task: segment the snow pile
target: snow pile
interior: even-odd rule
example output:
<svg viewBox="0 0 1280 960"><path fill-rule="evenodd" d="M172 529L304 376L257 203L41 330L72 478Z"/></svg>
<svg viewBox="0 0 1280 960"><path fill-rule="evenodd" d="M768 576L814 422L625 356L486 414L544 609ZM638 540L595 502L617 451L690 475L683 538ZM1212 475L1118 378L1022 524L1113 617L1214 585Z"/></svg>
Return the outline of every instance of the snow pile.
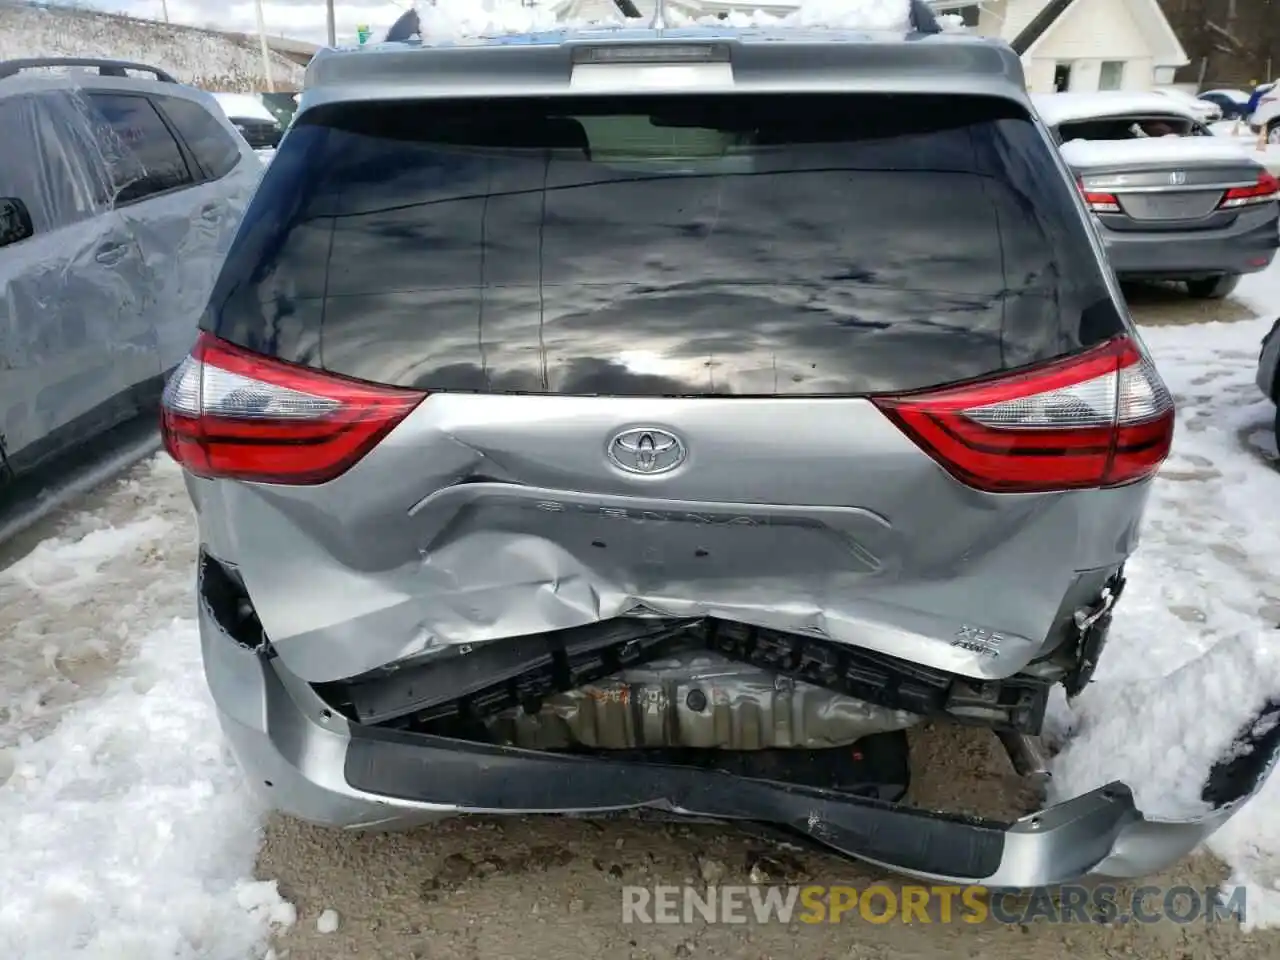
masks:
<svg viewBox="0 0 1280 960"><path fill-rule="evenodd" d="M1266 145L1262 150L1258 149L1258 135L1250 130L1247 124L1235 121L1220 121L1210 125L1210 130L1218 137L1226 138L1237 144L1252 157L1265 166L1274 174L1280 175L1280 143Z"/></svg>
<svg viewBox="0 0 1280 960"><path fill-rule="evenodd" d="M741 28L778 26L820 29L824 28L869 31L908 32L911 28L910 4L905 0L801 0L795 10L780 16L761 11L733 10L723 20L714 15L689 17L668 9L667 18L672 25L692 24Z"/></svg>
<svg viewBox="0 0 1280 960"><path fill-rule="evenodd" d="M578 21L561 21L550 7L527 7L513 0L438 0L433 4L417 7L423 39L429 41L544 32L584 26L648 26L653 21L652 12L630 22L619 13ZM911 28L909 0L801 0L794 11L781 16L759 11L733 11L723 20L716 16L691 17L672 5L663 12L669 26L703 25L738 28L772 26L906 32ZM644 13L644 5L637 6Z"/></svg>
<svg viewBox="0 0 1280 960"><path fill-rule="evenodd" d="M937 14L936 19L941 29L945 32L965 33L969 32L969 27L964 23L964 19L960 14Z"/></svg>
<svg viewBox="0 0 1280 960"><path fill-rule="evenodd" d="M1260 316L1249 322L1142 329L1142 334L1180 407L1173 452L1155 484L1145 520L1142 545L1127 566L1128 584L1096 679L1069 708L1061 698L1052 703L1051 731L1070 740L1054 764L1056 798L1076 795L1118 779L1132 786L1139 806L1150 815L1181 816L1204 810L1199 791L1211 764L1268 697L1280 695L1280 590L1280 521L1268 507L1280 497L1280 474L1266 461L1275 454L1270 430L1276 411L1254 382L1260 340L1280 312L1280 263L1266 273L1244 279L1239 294ZM1273 777L1261 794L1208 843L1211 850L1232 866L1232 883L1249 884L1249 924L1280 925L1280 779ZM1267 438L1264 451L1255 445L1257 435Z"/></svg>
<svg viewBox="0 0 1280 960"><path fill-rule="evenodd" d="M137 481L121 484L101 508L70 523L60 537L41 544L0 573L0 711L0 748L53 727L63 709L86 693L95 691L131 650L139 628L144 630L190 608L190 575L171 573L174 564L194 564L194 548L183 540L191 526L190 507L171 473L167 491Z"/></svg>
<svg viewBox="0 0 1280 960"><path fill-rule="evenodd" d="M317 931L323 934L330 934L336 932L339 926L339 917L336 911L332 909L326 909L320 915L317 920Z"/></svg>
<svg viewBox="0 0 1280 960"><path fill-rule="evenodd" d="M1123 140L1071 140L1061 145L1061 151L1070 166L1079 167L1132 163L1138 164L1168 162L1187 163L1225 161L1239 161L1242 146L1234 140L1215 137L1146 137Z"/></svg>
<svg viewBox="0 0 1280 960"><path fill-rule="evenodd" d="M567 25L560 21L550 6L524 6L515 0L437 0L433 4L419 5L417 9L422 38L429 42L464 38L545 32L562 29ZM620 13L615 21L620 24L625 22Z"/></svg>
<svg viewBox="0 0 1280 960"><path fill-rule="evenodd" d="M191 606L195 556L194 523L178 469L163 455L116 488L91 513L72 520L61 533L0 573L0 819L0 956L36 960L66 960L76 957L140 960L239 960L261 950L272 924L291 924L296 916L272 883L251 881L263 815L224 748L205 684Z"/></svg>
<svg viewBox="0 0 1280 960"><path fill-rule="evenodd" d="M1252 146L1257 144L1257 134L1251 132L1247 122L1232 120L1221 120L1208 124L1208 129L1216 136L1238 139Z"/></svg>
<svg viewBox="0 0 1280 960"><path fill-rule="evenodd" d="M1280 176L1280 143L1270 144L1263 150L1261 151L1254 150L1253 155L1271 171L1275 175Z"/></svg>
<svg viewBox="0 0 1280 960"><path fill-rule="evenodd" d="M161 67L183 82L221 90L265 90L260 50L223 35L200 29L66 7L0 4L0 60L36 56L79 56L121 59ZM303 67L283 57L272 55L272 77L285 88L302 86Z"/></svg>

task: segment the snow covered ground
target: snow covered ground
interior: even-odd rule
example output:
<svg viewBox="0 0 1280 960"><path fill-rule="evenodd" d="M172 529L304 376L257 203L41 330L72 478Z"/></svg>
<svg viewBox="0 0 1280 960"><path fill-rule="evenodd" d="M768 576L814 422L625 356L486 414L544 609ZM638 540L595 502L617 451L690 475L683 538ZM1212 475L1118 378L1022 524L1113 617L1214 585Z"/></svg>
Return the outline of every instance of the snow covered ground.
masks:
<svg viewBox="0 0 1280 960"><path fill-rule="evenodd" d="M1143 544L1128 567L1129 580L1097 678L1071 708L1060 702L1052 717L1059 731L1072 738L1056 763L1056 790L1060 796L1074 795L1113 779L1128 781L1145 811L1173 816L1197 810L1200 784L1213 758L1269 696L1280 694L1280 522L1270 507L1280 492L1271 425L1276 411L1254 385L1260 340L1280 313L1280 263L1264 274L1244 280L1239 293L1258 313L1257 321L1144 329L1143 334L1180 406L1173 454L1160 473L1146 517ZM1250 883L1250 923L1280 925L1280 780L1275 780L1210 843L1210 848L1235 869L1234 882Z"/></svg>
<svg viewBox="0 0 1280 960"><path fill-rule="evenodd" d="M293 923L296 915L270 882L252 881L264 818L223 749L202 679L192 606L194 524L177 469L161 454L112 486L57 534L0 572L0 891L0 956L33 959L240 960L263 956L272 925ZM1267 460L1275 453L1267 428L1274 412L1253 386L1258 341L1280 310L1279 266L1240 287L1259 319L1237 323L1148 328L1143 332L1181 406L1175 450L1154 490L1145 532L1098 679L1073 705L1054 703L1052 730L1072 738L1056 764L1056 790L1069 795L1119 777L1131 783L1148 811L1170 813L1195 808L1198 786L1213 756L1268 694L1280 693L1280 518L1270 509L1280 494L1280 475ZM1250 922L1280 925L1280 787L1277 781L1209 845L1251 889Z"/></svg>
<svg viewBox="0 0 1280 960"><path fill-rule="evenodd" d="M1216 136L1234 139L1265 165L1274 173L1280 175L1280 144L1269 144L1261 150L1257 150L1258 136L1250 132L1247 126L1233 121L1219 121L1209 126Z"/></svg>

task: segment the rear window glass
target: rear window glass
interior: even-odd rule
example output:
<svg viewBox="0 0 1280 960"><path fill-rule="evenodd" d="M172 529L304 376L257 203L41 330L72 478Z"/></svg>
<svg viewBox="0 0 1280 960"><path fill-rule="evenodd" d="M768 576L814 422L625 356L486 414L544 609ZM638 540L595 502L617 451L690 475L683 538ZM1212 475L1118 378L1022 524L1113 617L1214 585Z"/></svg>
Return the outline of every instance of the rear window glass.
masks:
<svg viewBox="0 0 1280 960"><path fill-rule="evenodd" d="M1203 136L1212 134L1200 124L1190 119L1173 115L1161 115L1140 114L1138 115L1101 118L1063 123L1059 129L1060 140L1066 142L1077 139L1107 141L1172 136Z"/></svg>
<svg viewBox="0 0 1280 960"><path fill-rule="evenodd" d="M298 120L263 179L213 296L204 326L247 347L365 379L438 390L633 395L817 395L902 390L975 377L1053 357L1115 334L1122 326L1070 189L1044 138L1015 104L960 96L731 96L626 96L360 104L310 110Z"/></svg>
<svg viewBox="0 0 1280 960"><path fill-rule="evenodd" d="M182 98L165 96L156 98L161 108L185 142L208 178L217 179L229 174L242 157L237 142L221 125L208 110L199 104Z"/></svg>

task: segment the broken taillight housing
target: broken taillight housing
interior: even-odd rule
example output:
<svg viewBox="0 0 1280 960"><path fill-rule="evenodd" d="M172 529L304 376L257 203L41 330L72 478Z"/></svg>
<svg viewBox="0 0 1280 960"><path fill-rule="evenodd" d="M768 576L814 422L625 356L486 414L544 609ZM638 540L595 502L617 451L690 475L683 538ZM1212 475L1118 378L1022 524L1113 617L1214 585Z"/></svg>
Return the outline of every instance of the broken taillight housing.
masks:
<svg viewBox="0 0 1280 960"><path fill-rule="evenodd" d="M1280 198L1280 180L1270 173L1265 171L1260 173L1256 184L1250 187L1232 188L1227 190L1219 206L1220 209L1236 209L1271 202Z"/></svg>
<svg viewBox="0 0 1280 960"><path fill-rule="evenodd" d="M1150 360L1130 337L1120 337L1073 357L1054 361L1010 375L941 390L873 398L877 406L942 467L968 486L991 492L1038 492L1123 485L1153 475L1168 455L1172 441L1175 413L1172 397Z"/></svg>
<svg viewBox="0 0 1280 960"><path fill-rule="evenodd" d="M345 473L423 401L425 393L376 385L302 367L246 351L203 332L189 355L179 366L165 387L161 407L162 433L166 449L184 468L199 476L302 485L325 483Z"/></svg>

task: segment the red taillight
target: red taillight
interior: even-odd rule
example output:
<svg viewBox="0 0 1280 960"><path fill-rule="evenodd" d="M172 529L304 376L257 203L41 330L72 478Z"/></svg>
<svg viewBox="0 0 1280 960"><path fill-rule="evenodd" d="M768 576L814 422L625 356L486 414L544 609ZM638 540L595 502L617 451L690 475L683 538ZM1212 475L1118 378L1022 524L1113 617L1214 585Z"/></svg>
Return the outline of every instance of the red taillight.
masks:
<svg viewBox="0 0 1280 960"><path fill-rule="evenodd" d="M1116 196L1109 193L1087 191L1082 178L1078 182L1078 186L1088 208L1094 213L1120 213L1122 209Z"/></svg>
<svg viewBox="0 0 1280 960"><path fill-rule="evenodd" d="M1002 378L931 392L875 398L876 405L937 462L965 484L990 492L1036 492L1119 485L1153 475L1169 453L1174 427L1174 402L1154 367L1133 342L1123 336L1074 357L1055 361Z"/></svg>
<svg viewBox="0 0 1280 960"><path fill-rule="evenodd" d="M162 431L167 451L186 469L201 476L298 485L320 484L335 478L351 468L424 399L425 393L369 384L256 355L202 332L195 347L167 383L162 400Z"/></svg>
<svg viewBox="0 0 1280 960"><path fill-rule="evenodd" d="M1275 176L1268 172L1261 172L1256 184L1250 187L1234 188L1227 190L1219 206L1223 209L1232 209L1266 203L1276 200L1280 195L1280 181Z"/></svg>

